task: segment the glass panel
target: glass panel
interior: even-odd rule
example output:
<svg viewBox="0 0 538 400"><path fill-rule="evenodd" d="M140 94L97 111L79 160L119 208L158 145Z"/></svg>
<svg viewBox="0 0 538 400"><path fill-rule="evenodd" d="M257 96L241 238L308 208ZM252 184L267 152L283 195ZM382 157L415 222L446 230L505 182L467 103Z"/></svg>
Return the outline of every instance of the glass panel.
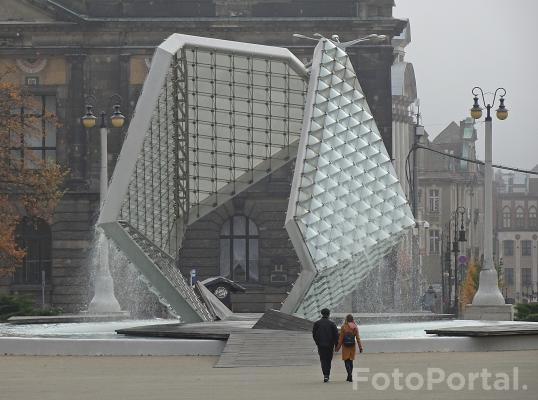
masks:
<svg viewBox="0 0 538 400"><path fill-rule="evenodd" d="M513 241L509 240L505 240L503 243L504 247L503 252L505 256L513 256L513 252L514 248L513 245Z"/></svg>
<svg viewBox="0 0 538 400"><path fill-rule="evenodd" d="M31 169L35 169L39 168L43 156L41 150L34 150L26 149L25 152L25 168Z"/></svg>
<svg viewBox="0 0 538 400"><path fill-rule="evenodd" d="M43 109L43 99L40 95L39 97L35 97L29 98L25 105L24 109L24 113L27 115L41 116Z"/></svg>
<svg viewBox="0 0 538 400"><path fill-rule="evenodd" d="M56 150L46 150L45 153L46 160L49 161L53 162L56 161Z"/></svg>
<svg viewBox="0 0 538 400"><path fill-rule="evenodd" d="M246 235L246 217L244 216L234 216L233 219L233 234L236 235Z"/></svg>
<svg viewBox="0 0 538 400"><path fill-rule="evenodd" d="M190 83L189 106L189 129L193 139L189 144L190 159L196 168L191 168L191 197L193 204L198 204L230 182L239 180L241 176L253 169L262 161L272 156L289 144L298 141L303 112L305 81L281 61L271 62L254 58L207 51L209 50L189 48L186 53L189 76L193 77Z"/></svg>
<svg viewBox="0 0 538 400"><path fill-rule="evenodd" d="M19 132L11 131L10 134L10 147L20 147L21 143L21 136Z"/></svg>
<svg viewBox="0 0 538 400"><path fill-rule="evenodd" d="M42 122L41 118L35 117L29 117L25 118L24 127L24 142L27 147L43 147L43 131Z"/></svg>
<svg viewBox="0 0 538 400"><path fill-rule="evenodd" d="M246 239L233 239L233 280L235 281L242 282L246 281L246 267L247 263L246 256Z"/></svg>
<svg viewBox="0 0 538 400"><path fill-rule="evenodd" d="M513 269L511 268L505 268L504 271L505 285L513 285L514 281Z"/></svg>
<svg viewBox="0 0 538 400"><path fill-rule="evenodd" d="M47 120L45 123L45 146L48 147L56 147L56 123L55 121Z"/></svg>
<svg viewBox="0 0 538 400"><path fill-rule="evenodd" d="M230 235L230 219L228 219L223 225L221 229L221 235L228 236Z"/></svg>
<svg viewBox="0 0 538 400"><path fill-rule="evenodd" d="M258 235L258 230L256 224L251 220L253 219L249 219L249 235L251 236L255 235L254 236Z"/></svg>
<svg viewBox="0 0 538 400"><path fill-rule="evenodd" d="M259 281L258 257L258 239L250 239L249 242L249 281L253 281L255 282Z"/></svg>
<svg viewBox="0 0 538 400"><path fill-rule="evenodd" d="M230 239L220 239L220 275L226 277L230 278Z"/></svg>
<svg viewBox="0 0 538 400"><path fill-rule="evenodd" d="M22 156L22 151L20 150L11 150L11 156L10 161L13 162L18 162L21 160Z"/></svg>
<svg viewBox="0 0 538 400"><path fill-rule="evenodd" d="M522 286L530 286L531 284L531 269L529 268L522 268L521 271L521 276Z"/></svg>
<svg viewBox="0 0 538 400"><path fill-rule="evenodd" d="M46 112L55 115L56 113L56 97L54 96L45 96L45 108Z"/></svg>

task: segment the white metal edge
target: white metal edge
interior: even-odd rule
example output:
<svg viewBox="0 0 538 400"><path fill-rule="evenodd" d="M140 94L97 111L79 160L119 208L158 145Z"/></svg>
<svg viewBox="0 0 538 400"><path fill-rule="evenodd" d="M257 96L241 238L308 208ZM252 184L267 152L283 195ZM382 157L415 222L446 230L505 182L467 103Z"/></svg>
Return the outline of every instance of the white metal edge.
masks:
<svg viewBox="0 0 538 400"><path fill-rule="evenodd" d="M289 294L282 305L281 310L283 312L291 314L295 312L315 278L316 274L316 269L314 263L295 218L296 206L298 199L299 188L301 181L309 134L310 133L311 121L317 86L317 82L319 74L322 55L323 41L319 41L314 51L312 65L307 93L305 101L305 112L303 118L303 123L290 194L285 222L285 226L293 246L298 256L301 267L301 272Z"/></svg>
<svg viewBox="0 0 538 400"><path fill-rule="evenodd" d="M170 47L162 45L155 50L150 70L145 82L130 123L127 136L121 150L103 206L97 224L101 224L115 221L118 217L125 196L127 192L131 177L136 166L138 155L142 148L147 131L151 121L152 115L170 65L171 59L174 53L166 48Z"/></svg>
<svg viewBox="0 0 538 400"><path fill-rule="evenodd" d="M303 168L311 125L311 121L313 112L313 106L315 99L319 74L322 55L323 42L320 40L314 51L312 65L305 103L305 111L303 117L302 129L300 138L295 167L285 221L285 224L294 219L298 198L299 188L301 181Z"/></svg>
<svg viewBox="0 0 538 400"><path fill-rule="evenodd" d="M291 220L285 224L285 226L302 268L300 273L292 288L281 307L280 311L289 314L294 314L311 286L317 274L312 258L297 224L295 220Z"/></svg>
<svg viewBox="0 0 538 400"><path fill-rule="evenodd" d="M249 43L188 35L175 33L170 36L160 47L171 50L180 48L184 46L192 46L204 49L221 51L239 55L254 56L282 60L287 61L294 70L300 75L307 77L308 71L302 62L286 48Z"/></svg>

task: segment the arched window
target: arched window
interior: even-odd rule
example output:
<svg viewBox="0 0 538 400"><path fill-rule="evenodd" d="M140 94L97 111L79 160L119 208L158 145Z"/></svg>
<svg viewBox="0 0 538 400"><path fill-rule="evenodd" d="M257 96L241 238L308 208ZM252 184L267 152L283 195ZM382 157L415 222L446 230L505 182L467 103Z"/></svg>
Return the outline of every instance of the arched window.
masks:
<svg viewBox="0 0 538 400"><path fill-rule="evenodd" d="M17 241L19 246L26 251L26 255L23 261L22 266L16 269L13 279L13 283L20 284L40 284L42 281L42 274L45 273L45 282L50 282L51 276L51 249L52 245L51 232L49 225L41 219L24 218L19 224L16 231Z"/></svg>
<svg viewBox="0 0 538 400"><path fill-rule="evenodd" d="M257 282L259 279L258 256L259 251L258 244L259 239L257 226L251 219L243 215L235 215L226 221L221 228L220 237L220 275L238 282Z"/></svg>
<svg viewBox="0 0 538 400"><path fill-rule="evenodd" d="M538 220L537 209L535 206L531 206L529 209L529 226L533 228L537 228L538 226Z"/></svg>
<svg viewBox="0 0 538 400"><path fill-rule="evenodd" d="M524 226L524 211L522 207L517 207L516 211L515 220L515 226L518 228L523 228Z"/></svg>
<svg viewBox="0 0 538 400"><path fill-rule="evenodd" d="M503 223L503 227L506 228L510 228L511 226L511 209L508 207L504 207L502 213Z"/></svg>

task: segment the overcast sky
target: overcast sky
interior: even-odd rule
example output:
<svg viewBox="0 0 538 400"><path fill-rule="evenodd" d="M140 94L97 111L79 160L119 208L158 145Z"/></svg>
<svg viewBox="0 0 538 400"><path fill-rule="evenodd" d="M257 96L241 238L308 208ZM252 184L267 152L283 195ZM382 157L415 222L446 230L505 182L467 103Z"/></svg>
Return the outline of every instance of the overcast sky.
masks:
<svg viewBox="0 0 538 400"><path fill-rule="evenodd" d="M538 163L538 0L395 0L394 17L410 19L412 43L406 49L406 60L413 63L417 82L418 94L421 104L422 121L430 135L435 136L451 121L458 122L468 116L472 103L471 89L475 86L480 86L486 91L493 91L498 87L504 87L507 91L505 103L509 111L509 118L503 122L493 118L493 162L530 169ZM478 158L484 159L484 126L483 121L477 126L479 135ZM498 104L496 99L495 110Z"/></svg>

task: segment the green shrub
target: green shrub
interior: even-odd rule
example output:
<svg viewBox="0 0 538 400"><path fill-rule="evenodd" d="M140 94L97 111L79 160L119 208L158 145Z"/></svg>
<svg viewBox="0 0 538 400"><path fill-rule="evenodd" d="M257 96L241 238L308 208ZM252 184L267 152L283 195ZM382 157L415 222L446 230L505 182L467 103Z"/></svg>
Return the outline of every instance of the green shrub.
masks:
<svg viewBox="0 0 538 400"><path fill-rule="evenodd" d="M516 312L515 319L519 321L538 322L538 303L533 303L525 304L521 303L516 305L515 306Z"/></svg>
<svg viewBox="0 0 538 400"><path fill-rule="evenodd" d="M532 314L528 314L525 320L525 321L532 322L538 322L538 313L530 313Z"/></svg>
<svg viewBox="0 0 538 400"><path fill-rule="evenodd" d="M35 308L33 300L30 297L22 295L0 295L0 321L5 321L13 316L22 316L45 315L57 315L62 312L58 309L52 309L44 310L39 308Z"/></svg>

